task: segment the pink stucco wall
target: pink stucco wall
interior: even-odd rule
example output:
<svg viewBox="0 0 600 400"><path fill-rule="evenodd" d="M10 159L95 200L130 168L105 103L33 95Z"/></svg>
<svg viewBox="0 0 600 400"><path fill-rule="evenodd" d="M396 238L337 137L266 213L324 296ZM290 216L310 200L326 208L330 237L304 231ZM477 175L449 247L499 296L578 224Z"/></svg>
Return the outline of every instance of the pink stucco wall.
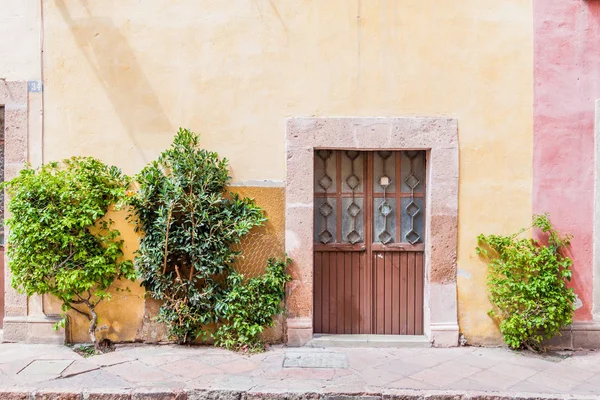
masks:
<svg viewBox="0 0 600 400"><path fill-rule="evenodd" d="M594 140L594 101L600 97L600 0L534 0L535 89L534 94L534 172L533 209L535 213L550 212L552 220L560 231L573 234L572 255L574 262L574 277L573 282L576 292L583 304L576 312L576 319L582 321L592 319L593 282L592 248L593 238Z"/></svg>

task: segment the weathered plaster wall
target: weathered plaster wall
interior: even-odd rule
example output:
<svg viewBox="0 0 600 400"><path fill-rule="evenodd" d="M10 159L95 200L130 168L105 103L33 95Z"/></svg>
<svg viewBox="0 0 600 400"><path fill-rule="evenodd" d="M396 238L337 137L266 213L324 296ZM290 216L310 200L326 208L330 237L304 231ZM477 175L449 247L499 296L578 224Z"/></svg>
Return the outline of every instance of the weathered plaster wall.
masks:
<svg viewBox="0 0 600 400"><path fill-rule="evenodd" d="M530 0L481 1L477 0L436 1L432 0L260 0L256 1L188 0L107 1L45 0L46 130L44 149L46 161L77 154L94 155L133 174L168 145L179 125L204 133L202 143L230 159L235 182L285 179L285 120L292 116L401 116L406 115L449 116L459 120L460 172L458 275L459 319L462 331L475 343L497 342L498 334L486 313L488 303L485 291L485 266L474 254L477 233L511 232L527 224L531 215L532 93L532 13Z"/></svg>
<svg viewBox="0 0 600 400"><path fill-rule="evenodd" d="M594 135L594 116L595 100L600 97L600 4L596 1L534 0L535 53L535 88L534 151L533 158L534 172L533 209L535 213L549 212L556 227L563 232L573 234L572 255L574 262L573 285L582 304L575 314L577 320L586 321L592 319L593 285L593 268L592 255L593 245Z"/></svg>
<svg viewBox="0 0 600 400"><path fill-rule="evenodd" d="M41 25L40 0L0 0L0 42L0 77L10 81L40 79L40 35Z"/></svg>

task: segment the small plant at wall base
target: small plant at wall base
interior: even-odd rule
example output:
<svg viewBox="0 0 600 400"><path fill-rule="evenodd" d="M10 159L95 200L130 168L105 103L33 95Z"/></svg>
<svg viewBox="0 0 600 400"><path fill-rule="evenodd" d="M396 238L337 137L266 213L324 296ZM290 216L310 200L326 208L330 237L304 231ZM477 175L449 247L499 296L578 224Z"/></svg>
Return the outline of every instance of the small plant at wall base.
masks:
<svg viewBox="0 0 600 400"><path fill-rule="evenodd" d="M492 235L479 235L477 253L489 260L488 288L490 299L494 307L489 314L499 321L499 327L506 343L513 349L527 348L536 351L543 351L542 340L560 334L560 329L572 323L575 297L573 289L567 287L567 283L571 278L571 259L563 254L570 243L571 236L562 236L553 227L547 215L534 215L532 228L539 229L545 237L546 244L530 238L519 238L530 227L510 236Z"/></svg>
<svg viewBox="0 0 600 400"><path fill-rule="evenodd" d="M283 312L282 302L285 294L285 284L290 281L290 277L286 272L286 268L292 261L287 258L283 260L269 259L267 265L266 271L263 275L250 279L246 282L243 275L233 272L228 278L228 291L222 299L216 306L216 312L223 322L213 335L216 345L232 350L240 350L248 352L252 352L264 350L264 344L261 340L260 336L265 327L274 325L273 316Z"/></svg>
<svg viewBox="0 0 600 400"><path fill-rule="evenodd" d="M158 159L145 167L136 177L138 184L137 193L131 198L137 230L143 234L135 263L141 273L143 284L151 297L163 301L158 316L158 321L165 323L171 336L179 343L187 343L207 336L206 325L218 322L217 304L227 296L228 277L233 271L233 264L240 253L232 248L254 227L262 225L266 220L261 209L250 199L242 198L225 190L229 180L227 159L219 159L217 153L199 148L199 135L185 129L180 129L170 149L163 152Z"/></svg>
<svg viewBox="0 0 600 400"><path fill-rule="evenodd" d="M12 216L5 222L9 226L8 255L13 287L29 296L35 294L52 294L62 301L63 312L71 309L84 316L90 321L89 336L95 347L99 351L98 343L95 333L98 318L96 308L100 302L110 299L109 288L114 280L123 278L133 280L137 277L131 261L121 261L123 241L119 239L119 231L111 227L113 222L104 218L110 207L124 198L129 179L115 167L109 167L97 159L85 157L75 157L59 163L55 162L47 164L36 170L26 167L17 177L3 185L9 195L8 210ZM64 326L64 317L60 324Z"/></svg>

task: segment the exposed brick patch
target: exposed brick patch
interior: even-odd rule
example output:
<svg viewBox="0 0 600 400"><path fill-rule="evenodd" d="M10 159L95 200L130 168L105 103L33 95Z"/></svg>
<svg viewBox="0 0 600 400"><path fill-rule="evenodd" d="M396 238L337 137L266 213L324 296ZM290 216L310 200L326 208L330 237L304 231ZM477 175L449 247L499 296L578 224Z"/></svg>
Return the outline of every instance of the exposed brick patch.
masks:
<svg viewBox="0 0 600 400"><path fill-rule="evenodd" d="M318 400L323 398L323 395L318 393L296 393L292 392L272 393L258 393L245 393L242 399L245 400L284 400L282 399L291 400Z"/></svg>
<svg viewBox="0 0 600 400"><path fill-rule="evenodd" d="M148 389L148 390L141 389L134 391L131 395L131 400L187 400L188 398L187 393L183 391L168 391Z"/></svg>
<svg viewBox="0 0 600 400"><path fill-rule="evenodd" d="M69 393L53 391L44 391L36 393L35 398L37 400L82 400L83 396L79 393Z"/></svg>
<svg viewBox="0 0 600 400"><path fill-rule="evenodd" d="M0 400L28 400L31 398L30 397L29 393L25 392L18 392L8 391L6 392L0 392Z"/></svg>
<svg viewBox="0 0 600 400"><path fill-rule="evenodd" d="M188 400L239 400L244 396L243 392L234 391L204 390L196 390L188 393Z"/></svg>
<svg viewBox="0 0 600 400"><path fill-rule="evenodd" d="M131 400L131 393L116 393L90 392L83 395L84 400Z"/></svg>

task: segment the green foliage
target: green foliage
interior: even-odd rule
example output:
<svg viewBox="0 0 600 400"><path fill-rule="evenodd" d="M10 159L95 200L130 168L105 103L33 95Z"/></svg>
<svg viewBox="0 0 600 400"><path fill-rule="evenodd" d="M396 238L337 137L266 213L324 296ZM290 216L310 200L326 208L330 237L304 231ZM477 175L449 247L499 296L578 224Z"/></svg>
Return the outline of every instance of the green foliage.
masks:
<svg viewBox="0 0 600 400"><path fill-rule="evenodd" d="M74 351L80 355L85 358L88 358L93 356L97 354L97 352L94 346L86 345L82 345L74 347Z"/></svg>
<svg viewBox="0 0 600 400"><path fill-rule="evenodd" d="M547 215L534 215L532 227L542 231L545 243L541 243L529 238L518 238L526 229L511 236L490 235L486 236L482 235L478 236L479 245L476 252L489 260L488 286L490 299L495 308L488 313L497 319L505 341L512 349L527 348L538 351L543 349L541 342L544 338L548 338L560 333L562 327L571 324L574 307L575 295L572 289L567 287L566 282L571 279L571 258L564 256L564 250L570 245L571 236L561 236L552 226Z"/></svg>
<svg viewBox="0 0 600 400"><path fill-rule="evenodd" d="M255 226L262 225L265 221L262 210L251 200L226 192L226 185L230 179L226 159L220 160L216 152L210 152L199 148L199 136L188 130L180 129L170 149L163 152L158 159L145 167L136 177L140 188L130 201L135 211L137 229L143 234L135 263L141 273L144 286L152 297L163 301L157 319L167 325L171 336L181 343L189 342L206 335L205 325L219 321L215 309L217 303L226 295L227 277L233 270L232 266L239 254L232 247Z"/></svg>
<svg viewBox="0 0 600 400"><path fill-rule="evenodd" d="M213 335L216 345L232 350L259 351L265 348L260 339L260 335L265 327L273 325L273 316L283 312L282 302L284 298L286 282L290 281L290 276L286 272L286 268L291 262L290 258L283 260L269 259L265 273L261 276L249 279L246 283L242 274L232 273L228 278L229 290L220 302L216 306L217 314L225 321Z"/></svg>
<svg viewBox="0 0 600 400"><path fill-rule="evenodd" d="M64 312L71 308L91 319L91 338L95 342L94 330L97 319L94 309L99 302L110 297L108 289L116 278L136 279L132 261L119 261L123 254L119 231L111 228L112 221L104 219L109 207L123 199L130 180L115 167L109 167L95 158L75 157L59 163L49 163L36 170L26 167L16 178L3 184L10 196L8 207L11 217L5 222L10 227L8 253L13 286L28 295L49 293L62 300Z"/></svg>

